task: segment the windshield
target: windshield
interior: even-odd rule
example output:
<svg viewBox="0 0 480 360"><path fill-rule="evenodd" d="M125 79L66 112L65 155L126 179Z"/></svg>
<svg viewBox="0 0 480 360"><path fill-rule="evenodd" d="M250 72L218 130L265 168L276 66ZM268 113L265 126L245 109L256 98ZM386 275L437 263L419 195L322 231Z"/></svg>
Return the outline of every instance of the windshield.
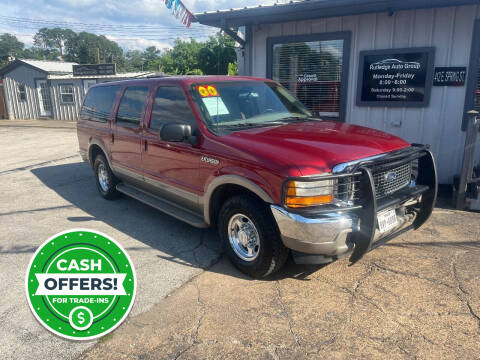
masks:
<svg viewBox="0 0 480 360"><path fill-rule="evenodd" d="M245 127L272 125L285 122L302 120L312 117L311 112L284 88L277 84L272 82L248 81L216 82L205 84L193 84L193 90L195 102L203 116L204 122L213 132L222 131L230 131Z"/></svg>

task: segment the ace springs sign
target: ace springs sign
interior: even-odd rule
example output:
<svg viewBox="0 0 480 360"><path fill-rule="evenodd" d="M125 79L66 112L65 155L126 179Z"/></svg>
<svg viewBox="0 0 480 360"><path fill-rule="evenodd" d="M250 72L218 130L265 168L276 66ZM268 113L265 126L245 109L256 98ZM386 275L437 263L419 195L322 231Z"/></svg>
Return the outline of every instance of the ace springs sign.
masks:
<svg viewBox="0 0 480 360"><path fill-rule="evenodd" d="M357 104L361 106L415 106L419 107L428 105L432 80L434 52L433 48L412 48L408 49L398 49L365 51L360 54L360 69L357 96Z"/></svg>

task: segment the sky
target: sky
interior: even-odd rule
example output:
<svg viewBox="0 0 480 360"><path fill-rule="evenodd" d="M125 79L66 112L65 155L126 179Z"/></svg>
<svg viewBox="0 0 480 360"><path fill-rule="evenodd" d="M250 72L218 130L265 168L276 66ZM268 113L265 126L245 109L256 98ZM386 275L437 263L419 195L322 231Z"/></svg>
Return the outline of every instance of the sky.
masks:
<svg viewBox="0 0 480 360"><path fill-rule="evenodd" d="M13 34L28 47L33 44L33 36L39 28L44 26L51 27L57 26L70 28L76 32L87 31L102 34L115 41L126 50L142 50L149 46L155 46L160 49L170 47L176 37L186 38L191 37L204 41L217 30L194 23L189 30L175 18L166 7L163 0L42 0L0 0L0 33L8 32ZM227 9L276 2L273 0L181 0L192 13L221 9Z"/></svg>

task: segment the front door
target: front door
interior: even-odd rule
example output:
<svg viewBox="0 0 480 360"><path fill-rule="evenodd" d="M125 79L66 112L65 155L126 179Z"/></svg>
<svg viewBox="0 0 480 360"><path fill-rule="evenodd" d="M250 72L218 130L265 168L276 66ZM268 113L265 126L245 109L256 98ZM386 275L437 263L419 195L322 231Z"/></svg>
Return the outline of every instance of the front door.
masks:
<svg viewBox="0 0 480 360"><path fill-rule="evenodd" d="M115 168L126 176L136 179L142 178L141 173L141 130L147 96L149 90L147 86L128 86L124 91L119 104L113 128L111 150L111 156L112 162Z"/></svg>
<svg viewBox="0 0 480 360"><path fill-rule="evenodd" d="M37 80L36 82L39 104L40 116L51 117L51 105L50 90L49 88L46 80Z"/></svg>
<svg viewBox="0 0 480 360"><path fill-rule="evenodd" d="M198 195L204 190L198 183L198 174L200 159L200 151L198 147L187 142L167 142L160 139L160 131L163 125L169 123L179 123L191 125L194 132L196 128L196 121L182 87L162 85L156 90L153 102L150 121L147 121L144 131L142 151L142 164L145 182L151 192L155 192L166 198L170 198L176 202L181 202L183 206L196 210Z"/></svg>

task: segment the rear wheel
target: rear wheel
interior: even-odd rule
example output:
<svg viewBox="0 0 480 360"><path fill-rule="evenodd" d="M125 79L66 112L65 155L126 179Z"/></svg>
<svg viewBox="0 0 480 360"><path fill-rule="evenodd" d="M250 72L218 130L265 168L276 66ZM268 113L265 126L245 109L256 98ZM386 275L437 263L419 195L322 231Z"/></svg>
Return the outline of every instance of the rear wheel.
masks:
<svg viewBox="0 0 480 360"><path fill-rule="evenodd" d="M279 270L286 262L288 255L288 250L283 244L280 238L279 232L269 208L261 201L249 196L234 196L225 202L220 211L218 224L219 232L224 248L230 259L238 269L245 273L258 278L267 276Z"/></svg>
<svg viewBox="0 0 480 360"><path fill-rule="evenodd" d="M108 200L119 198L120 194L116 189L116 185L118 184L118 180L115 176L111 170L107 161L104 155L99 155L95 158L94 165L94 170L96 177L96 184L99 191L102 197Z"/></svg>

